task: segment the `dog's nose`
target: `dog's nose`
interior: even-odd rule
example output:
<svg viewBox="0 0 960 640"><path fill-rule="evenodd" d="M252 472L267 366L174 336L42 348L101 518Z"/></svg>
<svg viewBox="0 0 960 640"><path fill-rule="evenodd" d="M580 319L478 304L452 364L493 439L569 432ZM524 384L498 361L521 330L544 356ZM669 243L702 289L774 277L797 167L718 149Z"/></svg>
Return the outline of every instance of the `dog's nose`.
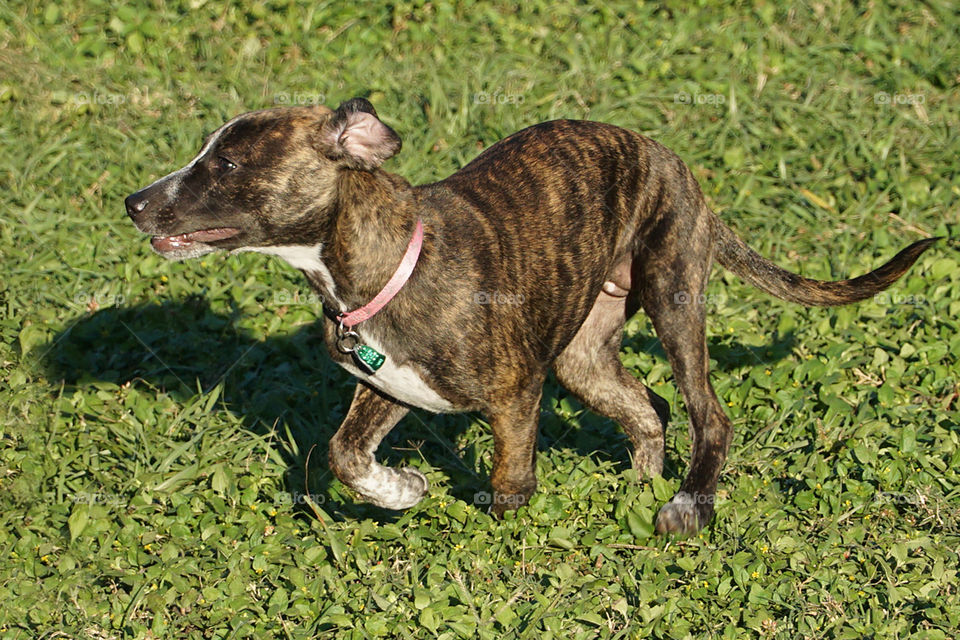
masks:
<svg viewBox="0 0 960 640"><path fill-rule="evenodd" d="M137 214L142 213L149 203L149 201L141 191L128 196L125 200L125 207L128 215L132 217Z"/></svg>

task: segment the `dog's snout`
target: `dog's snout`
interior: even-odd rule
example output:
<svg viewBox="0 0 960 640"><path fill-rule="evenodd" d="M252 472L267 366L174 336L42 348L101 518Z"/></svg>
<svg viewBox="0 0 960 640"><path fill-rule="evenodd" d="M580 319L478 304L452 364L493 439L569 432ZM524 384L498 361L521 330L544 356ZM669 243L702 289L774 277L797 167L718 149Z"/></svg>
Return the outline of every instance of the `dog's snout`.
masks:
<svg viewBox="0 0 960 640"><path fill-rule="evenodd" d="M143 212L149 204L149 200L141 190L129 196L125 200L125 207L128 215L132 217Z"/></svg>

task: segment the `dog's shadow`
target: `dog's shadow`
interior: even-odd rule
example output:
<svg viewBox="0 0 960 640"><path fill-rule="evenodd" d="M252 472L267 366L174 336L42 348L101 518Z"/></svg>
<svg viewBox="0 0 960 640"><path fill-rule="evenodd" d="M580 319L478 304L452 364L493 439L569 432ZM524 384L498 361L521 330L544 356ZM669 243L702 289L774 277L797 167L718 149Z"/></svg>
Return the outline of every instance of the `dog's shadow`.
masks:
<svg viewBox="0 0 960 640"><path fill-rule="evenodd" d="M399 515L349 498L327 469L327 444L348 409L356 381L328 358L318 323L305 325L287 334L261 339L239 326L243 311L216 313L202 296L192 296L184 300L102 309L84 316L53 337L41 360L48 382L76 389L100 382L142 385L184 403L221 385L221 404L215 410L233 411L252 432L293 440L281 449L288 467L285 482L292 497L323 496L325 512L335 519L371 518L390 522ZM473 425L470 415L434 415L415 409L386 439L377 456L382 463L399 467L421 457L447 476L449 495L476 504L478 492L488 491L488 448L493 450L489 432L461 446L462 436ZM575 408L575 419L550 410L569 395L552 380L545 387L539 448L568 448L599 461L606 460L624 468L630 465L626 436L608 420L585 411L572 399L565 404ZM733 344L727 339L710 345L721 369L783 358L791 349L792 335L760 349ZM630 344L663 357L655 337L635 334ZM685 468L677 462L687 453L668 451L667 470Z"/></svg>

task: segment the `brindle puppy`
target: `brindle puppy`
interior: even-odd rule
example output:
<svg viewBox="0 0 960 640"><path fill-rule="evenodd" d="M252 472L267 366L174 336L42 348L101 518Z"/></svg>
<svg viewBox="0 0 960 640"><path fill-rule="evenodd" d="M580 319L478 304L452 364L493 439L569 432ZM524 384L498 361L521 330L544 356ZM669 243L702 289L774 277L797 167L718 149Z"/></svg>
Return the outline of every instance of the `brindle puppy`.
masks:
<svg viewBox="0 0 960 640"><path fill-rule="evenodd" d="M731 439L731 426L709 382L703 294L713 260L776 297L807 305L839 305L869 298L895 282L934 240L920 240L868 275L839 282L817 282L783 270L752 251L710 211L692 174L678 157L658 143L633 132L601 123L563 120L538 124L504 139L443 181L418 187L379 168L402 144L365 99L352 99L333 111L323 107L269 109L238 116L214 132L191 163L125 199L128 213L159 254L178 260L217 250L256 251L286 258L325 299L326 337L331 357L360 379L349 412L330 444L330 467L342 481L374 504L393 509L410 508L427 493L428 483L420 472L379 466L373 455L382 439L413 405L435 412L482 411L494 432L493 511L496 515L525 503L536 487L535 454L542 385L551 366L562 384L593 410L620 423L632 442L634 466L648 476L662 472L667 404L621 366L618 354L624 322L642 307L653 321L691 415L692 461L679 492L658 512L657 531L690 533L710 522L718 479ZM426 233L411 278L378 314L352 328L358 335L344 344L335 317L371 302L399 267L419 219ZM375 373L344 350L360 342L386 357Z"/></svg>

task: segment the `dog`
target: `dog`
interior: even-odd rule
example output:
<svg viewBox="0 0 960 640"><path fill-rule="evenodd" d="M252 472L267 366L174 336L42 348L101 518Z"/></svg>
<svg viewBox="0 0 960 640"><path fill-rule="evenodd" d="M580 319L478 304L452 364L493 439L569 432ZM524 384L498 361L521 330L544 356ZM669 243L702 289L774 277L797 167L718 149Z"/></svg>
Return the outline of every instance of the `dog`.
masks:
<svg viewBox="0 0 960 640"><path fill-rule="evenodd" d="M811 280L782 269L753 251L710 210L690 170L672 151L638 133L598 122L559 120L533 125L493 145L457 172L437 183L415 186L380 166L401 149L401 140L364 98L354 98L333 109L321 106L275 108L238 115L208 137L193 161L124 199L127 213L158 254L177 261L216 251L252 251L279 257L301 271L323 301L325 339L331 358L359 379L347 415L330 442L329 467L344 484L373 504L396 511L414 506L428 491L427 479L415 469L382 467L374 458L379 443L412 406L435 412L480 411L489 421L494 437L491 512L497 516L526 503L536 487L535 460L542 387L551 367L560 383L591 410L620 424L630 439L632 465L646 477L662 473L668 404L621 365L619 354L623 324L642 307L652 321L689 411L693 456L679 491L656 514L659 533L690 534L705 526L713 517L716 488L731 440L731 425L709 381L703 293L714 261L761 290L787 301L814 306L842 305L869 298L893 284L937 238L914 242L877 270L853 279L833 282Z"/></svg>

